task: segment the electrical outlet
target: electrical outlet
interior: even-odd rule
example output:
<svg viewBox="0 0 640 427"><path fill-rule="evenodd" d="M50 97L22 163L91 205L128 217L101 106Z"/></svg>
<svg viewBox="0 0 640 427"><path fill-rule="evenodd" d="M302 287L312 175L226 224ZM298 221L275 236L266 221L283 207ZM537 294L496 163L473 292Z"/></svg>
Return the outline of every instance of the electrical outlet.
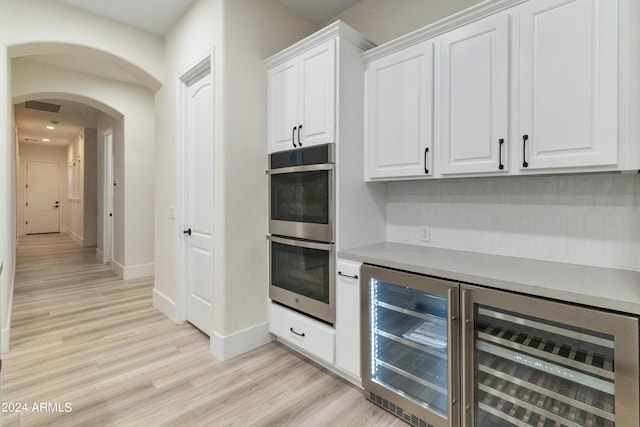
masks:
<svg viewBox="0 0 640 427"><path fill-rule="evenodd" d="M429 226L424 226L420 227L420 233L419 240L422 242L430 242L431 235Z"/></svg>

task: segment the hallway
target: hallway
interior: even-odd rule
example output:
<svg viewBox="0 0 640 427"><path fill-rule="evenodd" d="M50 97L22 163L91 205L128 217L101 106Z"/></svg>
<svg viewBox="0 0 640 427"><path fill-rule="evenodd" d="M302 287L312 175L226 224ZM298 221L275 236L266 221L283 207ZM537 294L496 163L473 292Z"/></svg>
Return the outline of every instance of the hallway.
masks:
<svg viewBox="0 0 640 427"><path fill-rule="evenodd" d="M313 425L378 426L403 425L401 421L366 401L361 392L330 373L277 343L272 343L225 362L219 362L209 353L209 339L189 324L176 326L151 305L152 279L129 281L119 280L105 265L95 261L95 248L81 249L67 235L48 235L24 236L19 240L12 320L11 350L3 356L3 403L20 404L12 413L3 413L3 426L32 426L39 425L77 426L238 425Z"/></svg>

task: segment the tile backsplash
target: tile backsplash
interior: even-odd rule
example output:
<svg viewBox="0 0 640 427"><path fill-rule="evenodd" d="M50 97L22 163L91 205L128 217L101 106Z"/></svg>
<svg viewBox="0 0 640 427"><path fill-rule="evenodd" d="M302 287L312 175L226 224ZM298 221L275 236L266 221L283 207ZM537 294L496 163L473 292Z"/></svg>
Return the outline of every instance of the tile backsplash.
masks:
<svg viewBox="0 0 640 427"><path fill-rule="evenodd" d="M387 241L416 244L452 249L640 271L640 174L625 175L570 175L562 176L471 178L422 181L393 182L387 184ZM420 242L422 226L429 227L430 242Z"/></svg>

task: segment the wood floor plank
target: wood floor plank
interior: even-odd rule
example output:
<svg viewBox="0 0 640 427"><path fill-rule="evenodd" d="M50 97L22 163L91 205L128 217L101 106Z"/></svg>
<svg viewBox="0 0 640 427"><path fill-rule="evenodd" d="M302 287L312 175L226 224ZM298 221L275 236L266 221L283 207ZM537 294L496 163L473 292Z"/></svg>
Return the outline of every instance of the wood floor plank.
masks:
<svg viewBox="0 0 640 427"><path fill-rule="evenodd" d="M400 426L402 422L366 400L361 391L318 365L279 343L271 343L224 362L216 360L210 353L209 338L189 324L175 325L151 305L153 279L119 280L107 266L95 261L95 249L80 248L66 235L23 236L18 243L16 275L12 314L11 350L3 356L3 398L4 402L25 403L30 410L20 413L4 413L3 426L218 426ZM45 411L35 410L41 403L45 405ZM65 404L72 409L66 413Z"/></svg>

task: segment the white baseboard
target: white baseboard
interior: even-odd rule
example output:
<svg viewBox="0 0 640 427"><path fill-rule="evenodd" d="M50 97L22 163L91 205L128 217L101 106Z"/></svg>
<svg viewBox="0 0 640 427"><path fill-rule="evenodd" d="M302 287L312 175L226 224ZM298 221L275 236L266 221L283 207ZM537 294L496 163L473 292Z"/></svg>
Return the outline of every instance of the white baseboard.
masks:
<svg viewBox="0 0 640 427"><path fill-rule="evenodd" d="M114 273L120 278L123 279L124 277L124 271L125 267L113 259L111 263L111 268Z"/></svg>
<svg viewBox="0 0 640 427"><path fill-rule="evenodd" d="M226 336L222 336L213 332L210 338L210 351L218 360L223 361L234 357L248 351L273 341L274 337L269 332L269 321L262 323Z"/></svg>
<svg viewBox="0 0 640 427"><path fill-rule="evenodd" d="M97 246L97 238L88 239L84 239L83 237L83 247L88 248Z"/></svg>
<svg viewBox="0 0 640 427"><path fill-rule="evenodd" d="M154 288L152 292L152 305L160 311L173 322L177 324L176 317L176 306L175 302L171 300L163 294Z"/></svg>
<svg viewBox="0 0 640 427"><path fill-rule="evenodd" d="M67 233L73 240L77 242L82 246L83 244L83 240L84 240L81 236L77 234L73 231L72 230L68 230Z"/></svg>
<svg viewBox="0 0 640 427"><path fill-rule="evenodd" d="M9 351L10 347L10 328L2 329L0 333L0 348L2 349L2 353L5 353Z"/></svg>
<svg viewBox="0 0 640 427"><path fill-rule="evenodd" d="M124 280L128 280L146 277L154 275L154 263L144 264L129 266L124 266L116 261L114 260L112 263L112 271L117 274L120 278Z"/></svg>
<svg viewBox="0 0 640 427"><path fill-rule="evenodd" d="M7 324L6 328L0 331L0 353L7 353L10 349L10 336L11 326L12 310L14 289L15 279L15 268L14 266L11 276L11 281L9 284L9 298L7 316L6 320Z"/></svg>
<svg viewBox="0 0 640 427"><path fill-rule="evenodd" d="M104 263L104 253L100 248L96 248L96 260L102 263Z"/></svg>

